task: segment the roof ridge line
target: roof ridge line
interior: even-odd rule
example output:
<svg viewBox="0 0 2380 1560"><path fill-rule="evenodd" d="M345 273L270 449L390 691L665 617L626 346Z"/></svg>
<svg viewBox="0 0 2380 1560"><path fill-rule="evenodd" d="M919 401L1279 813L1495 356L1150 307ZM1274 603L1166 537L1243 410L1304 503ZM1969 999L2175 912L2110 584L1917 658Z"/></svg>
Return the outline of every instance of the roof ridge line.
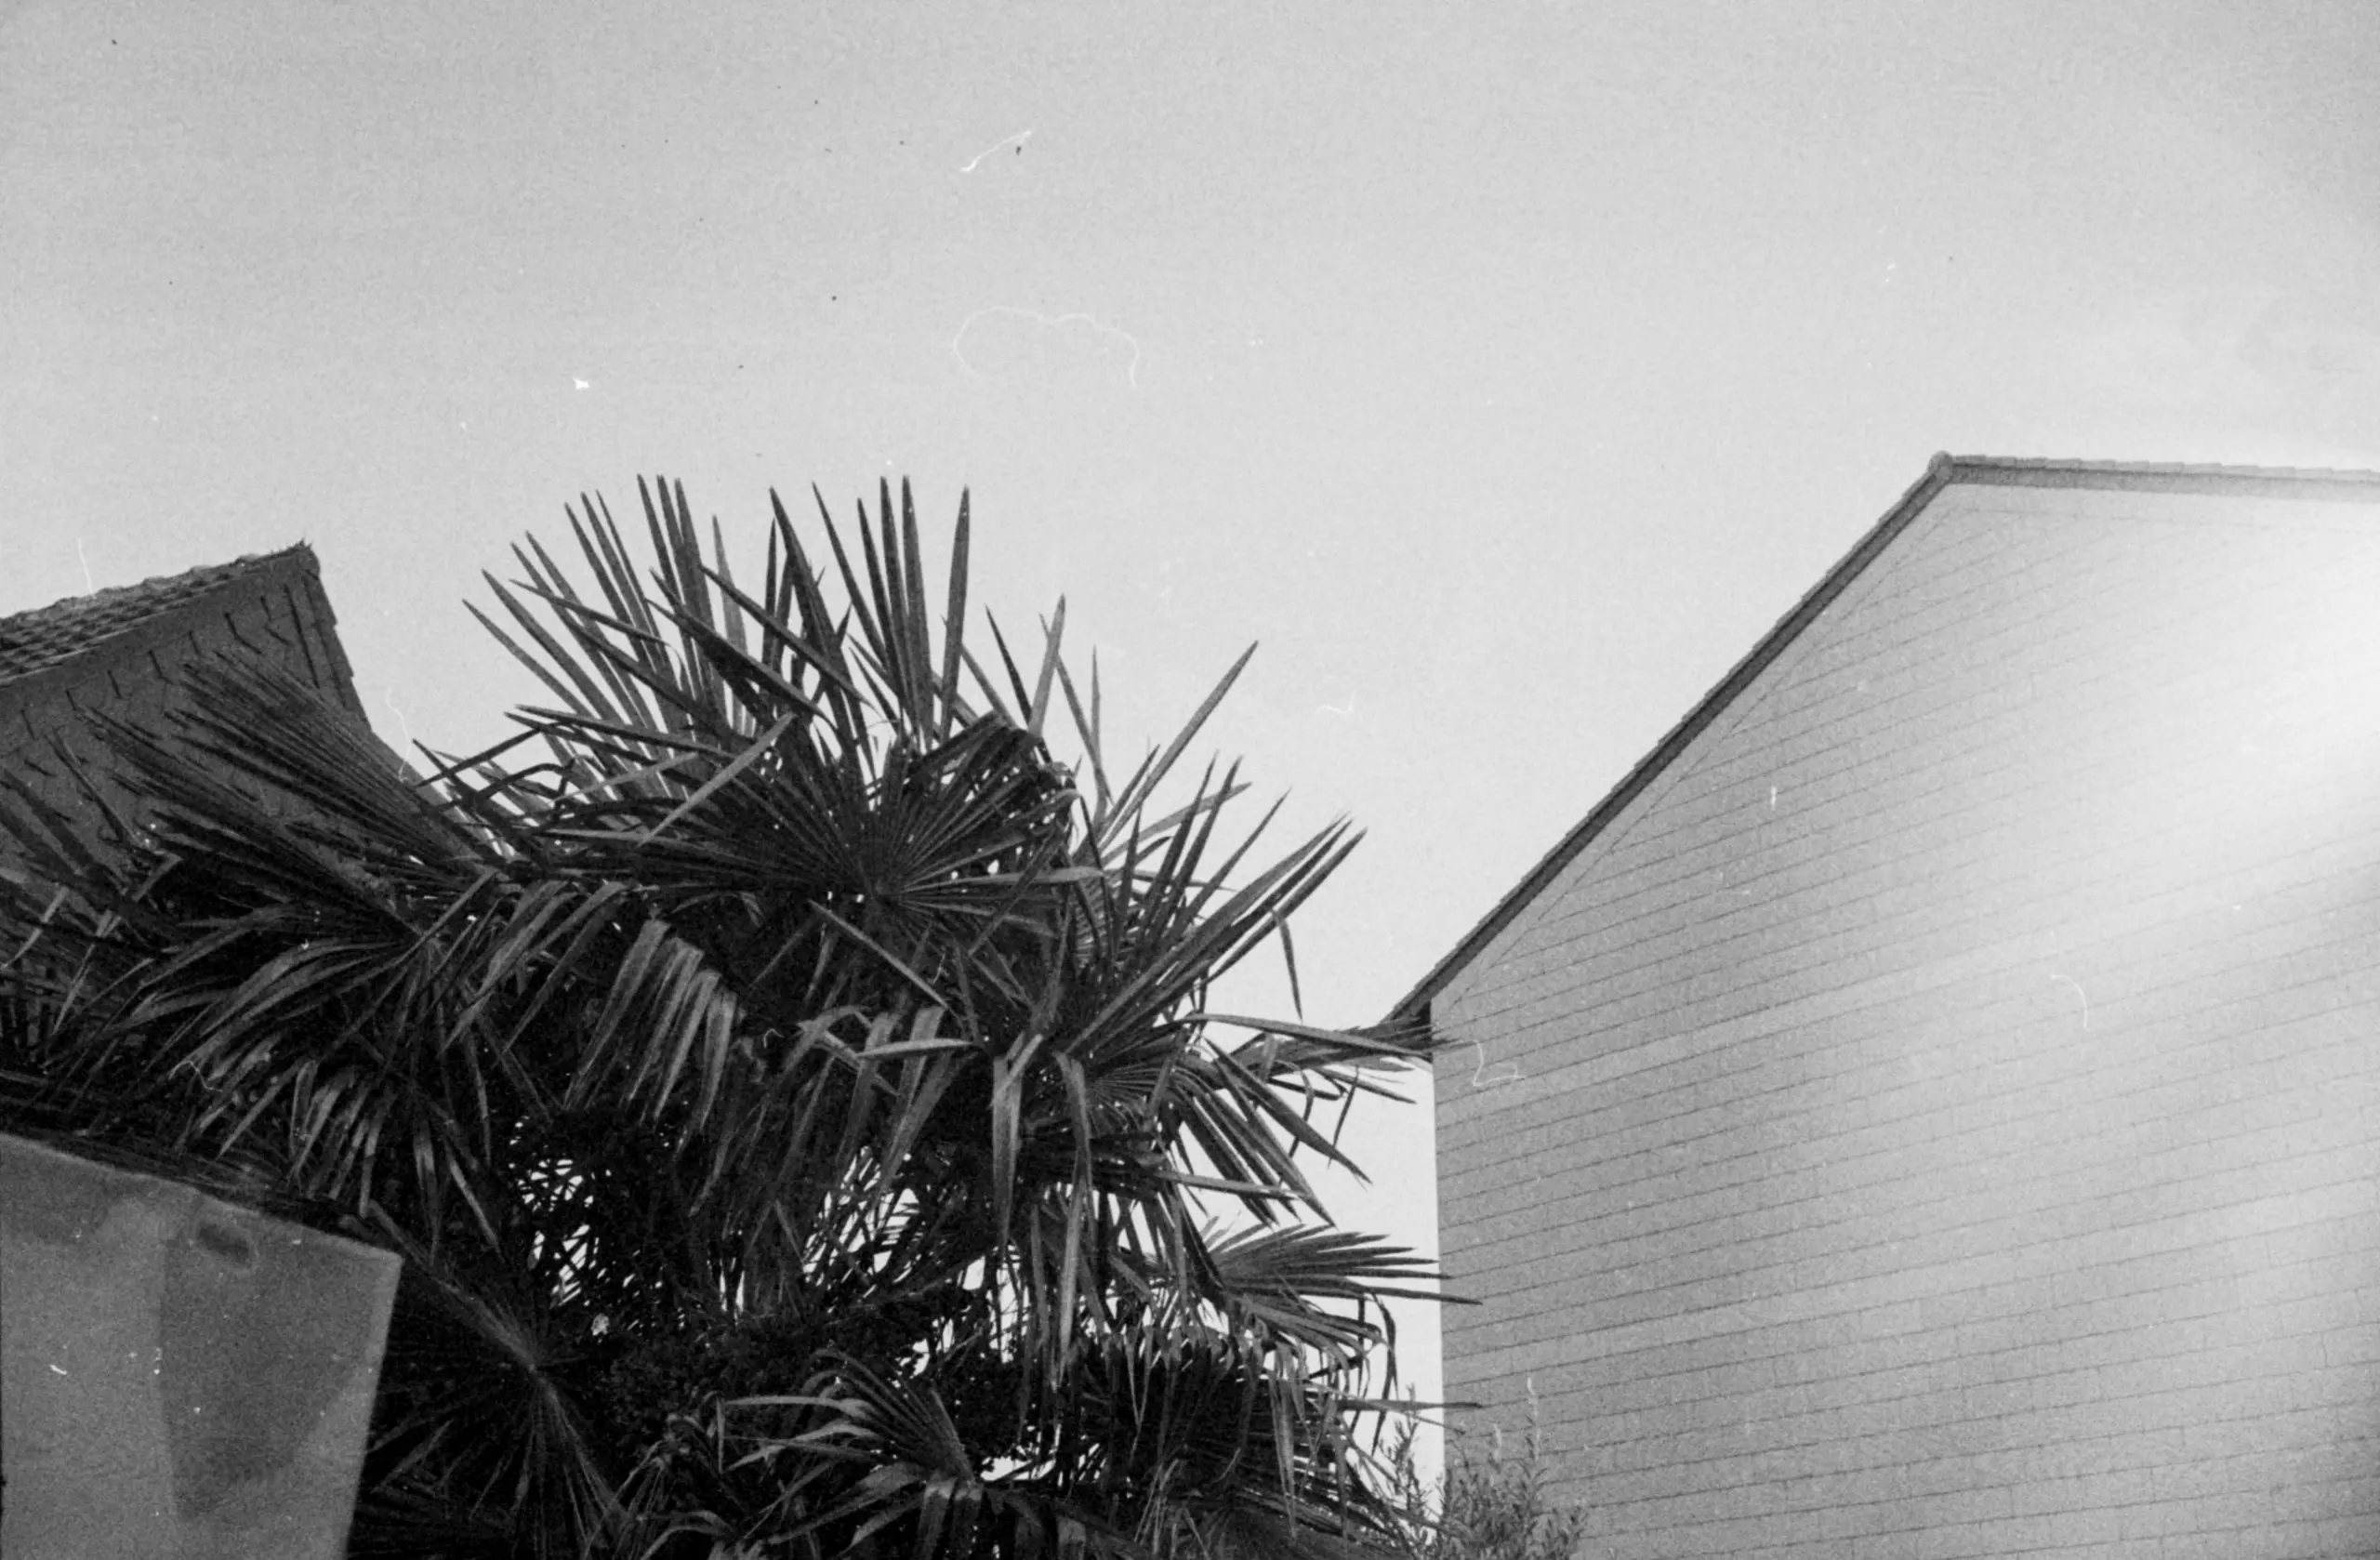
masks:
<svg viewBox="0 0 2380 1560"><path fill-rule="evenodd" d="M2019 469L2060 472L2132 474L2158 476L2276 478L2310 482L2345 481L2380 483L2380 469L2360 468L2277 466L2215 462L2174 462L2131 461L2045 456L2006 456L1944 453L1935 457L1963 471L1973 469Z"/></svg>

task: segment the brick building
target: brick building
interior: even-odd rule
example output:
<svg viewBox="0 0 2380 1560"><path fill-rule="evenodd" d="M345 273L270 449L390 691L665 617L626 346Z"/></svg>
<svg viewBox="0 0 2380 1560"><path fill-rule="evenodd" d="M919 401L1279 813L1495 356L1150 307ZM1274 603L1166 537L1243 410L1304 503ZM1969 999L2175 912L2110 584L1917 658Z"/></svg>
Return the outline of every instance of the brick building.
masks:
<svg viewBox="0 0 2380 1560"><path fill-rule="evenodd" d="M1939 458L1897 506L1399 1006L1446 1041L1436 1077L1440 1227L1449 1289L1481 1302L1444 1313L1447 1395L1478 1403L1457 1424L1519 1429L1534 1403L1569 1497L1591 1508L1589 1556L2315 1555L2380 1552L2380 475Z"/></svg>

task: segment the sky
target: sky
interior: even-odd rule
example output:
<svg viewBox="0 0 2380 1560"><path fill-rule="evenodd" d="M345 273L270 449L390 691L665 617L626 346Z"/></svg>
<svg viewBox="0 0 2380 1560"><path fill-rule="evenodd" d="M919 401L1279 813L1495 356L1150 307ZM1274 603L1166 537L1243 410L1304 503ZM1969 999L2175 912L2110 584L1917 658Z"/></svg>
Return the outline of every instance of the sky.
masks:
<svg viewBox="0 0 2380 1560"><path fill-rule="evenodd" d="M972 496L974 599L1025 628L1064 596L1076 664L1097 647L1112 747L1167 736L1246 645L1261 646L1209 743L1284 808L1280 844L1347 814L1367 840L1296 924L1306 1016L1335 1025L1378 1020L1944 451L2030 456L2380 468L2380 12L2360 4L1981 4L1153 6L465 6L436 0L0 1L0 613L304 540L316 549L363 699L391 743L480 747L536 691L465 612L524 533L565 543L564 503L662 472L757 549L770 488L850 509L883 477L913 481L935 554L963 487ZM1333 1192L1342 1223L1435 1244L1426 1084L1413 1106L1368 1113L1352 1137L1373 1184ZM1405 1369L1426 1395L1437 1381L1433 1321L1405 1317ZM1270 973L1248 1000L1287 1004Z"/></svg>

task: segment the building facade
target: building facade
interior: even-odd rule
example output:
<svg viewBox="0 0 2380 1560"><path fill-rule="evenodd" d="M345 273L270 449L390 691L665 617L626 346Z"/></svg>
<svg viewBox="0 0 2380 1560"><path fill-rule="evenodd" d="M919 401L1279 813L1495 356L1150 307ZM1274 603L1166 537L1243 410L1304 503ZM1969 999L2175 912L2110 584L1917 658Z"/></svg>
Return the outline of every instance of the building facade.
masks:
<svg viewBox="0 0 2380 1560"><path fill-rule="evenodd" d="M1589 1556L2314 1555L2380 1553L2380 475L1939 458L1900 504L1399 1007L1435 1032L1440 1231L1449 1290L1479 1302L1444 1313L1447 1390L1464 1429L1541 1427L1565 1495L1590 1509Z"/></svg>

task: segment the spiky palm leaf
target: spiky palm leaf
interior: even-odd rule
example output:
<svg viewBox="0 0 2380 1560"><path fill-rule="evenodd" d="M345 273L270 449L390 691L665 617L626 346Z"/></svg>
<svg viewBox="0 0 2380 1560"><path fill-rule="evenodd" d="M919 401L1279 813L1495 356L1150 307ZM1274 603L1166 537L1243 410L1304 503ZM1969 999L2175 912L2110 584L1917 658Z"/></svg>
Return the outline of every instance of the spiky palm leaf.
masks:
<svg viewBox="0 0 2380 1560"><path fill-rule="evenodd" d="M1030 676L998 644L1002 690L963 641L969 522L963 500L938 623L906 487L816 568L781 505L752 588L733 575L714 524L708 557L681 489L641 486L652 577L600 503L573 511L583 585L531 541L488 623L554 696L519 718L548 758L512 743L416 778L301 688L253 668L202 674L199 714L175 742L120 727L108 734L154 818L93 853L26 791L0 817L69 897L12 892L0 996L19 1004L10 1108L217 1160L244 1154L324 1216L403 1249L415 1266L382 1404L364 1526L460 1554L491 1521L509 1552L559 1555L600 1545L755 1545L818 1556L897 1542L918 1555L1261 1546L1313 1554L1395 1530L1350 1460L1346 1416L1383 1330L1377 1302L1424 1275L1399 1252L1302 1223L1320 1212L1296 1154L1339 1155L1318 1117L1410 1053L1340 1031L1263 1025L1235 1045L1203 1009L1214 978L1273 937L1354 844L1335 826L1261 866L1221 829L1237 778L1210 773L1170 808L1157 800L1237 666L1172 741L1111 785L1094 680L1088 708L1060 658L1061 608ZM1062 765L1049 743L1062 701L1084 754ZM1215 1234L1219 1206L1271 1231Z"/></svg>

